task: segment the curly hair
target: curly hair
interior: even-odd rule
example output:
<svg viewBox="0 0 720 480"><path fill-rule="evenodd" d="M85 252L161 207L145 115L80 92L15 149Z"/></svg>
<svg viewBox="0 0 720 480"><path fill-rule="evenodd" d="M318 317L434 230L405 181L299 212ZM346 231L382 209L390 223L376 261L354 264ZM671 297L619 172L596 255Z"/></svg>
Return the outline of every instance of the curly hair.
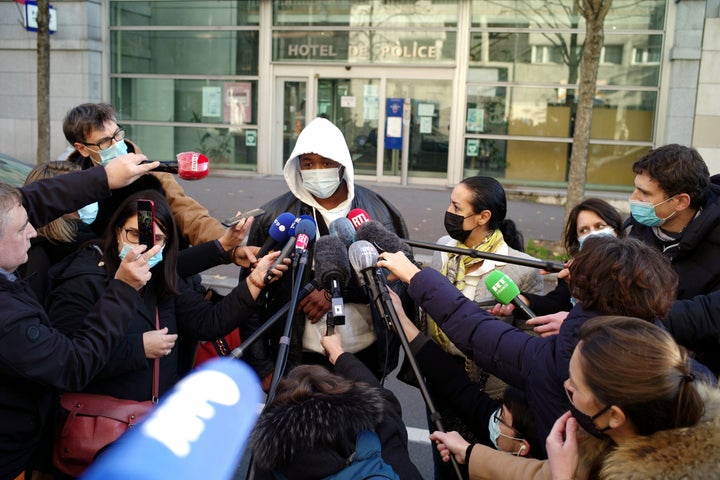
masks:
<svg viewBox="0 0 720 480"><path fill-rule="evenodd" d="M605 315L624 315L650 320L664 317L668 312L675 297L678 279L668 260L658 251L635 239L620 239L609 236L587 238L569 268L571 277L569 284L571 293L586 308Z"/></svg>

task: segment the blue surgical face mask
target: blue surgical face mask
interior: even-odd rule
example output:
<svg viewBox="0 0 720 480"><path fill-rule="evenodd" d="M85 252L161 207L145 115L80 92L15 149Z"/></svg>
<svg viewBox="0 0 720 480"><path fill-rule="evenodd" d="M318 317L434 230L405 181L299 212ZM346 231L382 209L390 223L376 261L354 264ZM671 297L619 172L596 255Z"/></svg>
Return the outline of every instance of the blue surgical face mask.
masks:
<svg viewBox="0 0 720 480"><path fill-rule="evenodd" d="M81 221L86 224L92 224L95 220L97 216L99 208L97 201L81 208L77 212L79 216Z"/></svg>
<svg viewBox="0 0 720 480"><path fill-rule="evenodd" d="M101 150L98 152L101 158L101 164L104 166L110 161L118 156L124 155L128 153L127 145L124 140L116 142L109 147L104 150Z"/></svg>
<svg viewBox="0 0 720 480"><path fill-rule="evenodd" d="M650 227L656 227L660 226L677 213L677 210L673 211L670 215L664 218L658 218L654 208L674 198L674 196L656 204L652 204L648 202L643 202L631 199L629 200L630 212L633 218L643 225Z"/></svg>
<svg viewBox="0 0 720 480"><path fill-rule="evenodd" d="M149 259L147 261L150 269L152 268L163 260L163 253L164 247ZM125 257L134 247L134 245L128 244L123 242L123 247L119 253L119 257L122 261Z"/></svg>
<svg viewBox="0 0 720 480"><path fill-rule="evenodd" d="M504 434L500 430L500 423L499 419L502 413L502 406L490 416L488 427L489 435L491 441L497 450L505 451L498 446L498 440L500 436L501 436L517 441L523 441L523 439L518 437L514 437ZM514 454L519 455L522 450L517 451L519 452L508 452Z"/></svg>

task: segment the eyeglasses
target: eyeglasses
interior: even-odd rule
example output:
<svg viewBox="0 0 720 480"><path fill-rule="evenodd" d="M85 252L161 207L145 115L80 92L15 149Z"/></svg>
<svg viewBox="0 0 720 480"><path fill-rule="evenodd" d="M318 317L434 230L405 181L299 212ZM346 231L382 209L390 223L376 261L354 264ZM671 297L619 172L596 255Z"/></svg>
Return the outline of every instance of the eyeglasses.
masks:
<svg viewBox="0 0 720 480"><path fill-rule="evenodd" d="M97 143L91 143L81 142L83 145L88 146L96 147L100 150L104 150L110 147L113 141L119 142L125 138L125 130L123 126L118 126L118 128L111 137L107 137L102 139Z"/></svg>
<svg viewBox="0 0 720 480"><path fill-rule="evenodd" d="M517 440L523 440L524 436L512 426L505 422L502 416L503 414L503 408L500 408L493 416L493 420L495 423L499 423L512 430L517 437L512 437L505 435L500 432L500 434L506 437L511 438Z"/></svg>
<svg viewBox="0 0 720 480"><path fill-rule="evenodd" d="M139 230L132 228L122 228L126 241L133 244L139 244ZM167 239L165 235L161 234L155 234L155 244L158 245L164 246Z"/></svg>

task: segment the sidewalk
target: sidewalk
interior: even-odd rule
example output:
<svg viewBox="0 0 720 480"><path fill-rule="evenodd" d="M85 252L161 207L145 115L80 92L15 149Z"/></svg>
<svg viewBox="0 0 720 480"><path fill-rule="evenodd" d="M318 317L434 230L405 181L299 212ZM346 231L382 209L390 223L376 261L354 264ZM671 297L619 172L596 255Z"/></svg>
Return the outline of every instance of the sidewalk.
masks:
<svg viewBox="0 0 720 480"><path fill-rule="evenodd" d="M287 187L284 178L280 176L267 176L240 172L216 171L203 181L193 182L180 181L187 193L209 209L210 213L217 218L225 218L234 214L237 209L245 210L257 207L286 191ZM411 239L434 243L440 237L445 234L443 223L444 213L449 205L450 189L442 187L401 186L383 183L373 183L358 181L357 183L377 192L397 207L405 219ZM508 207L507 218L514 220L524 236L526 245L531 239L560 241L565 208L557 204L557 199L564 198L564 191L547 189L530 189L508 187L506 191L508 196ZM207 272L206 280L221 288L232 287L237 280L237 268L233 266L221 266ZM627 204L627 193L611 193L602 196ZM415 249L418 260L428 262L433 252L428 250Z"/></svg>

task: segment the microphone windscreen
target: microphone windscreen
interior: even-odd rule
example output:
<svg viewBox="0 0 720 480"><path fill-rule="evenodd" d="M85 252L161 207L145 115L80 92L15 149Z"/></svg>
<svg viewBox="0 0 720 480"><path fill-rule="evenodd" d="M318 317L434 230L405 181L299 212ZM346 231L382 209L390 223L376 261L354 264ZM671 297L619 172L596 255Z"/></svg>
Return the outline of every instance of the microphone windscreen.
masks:
<svg viewBox="0 0 720 480"><path fill-rule="evenodd" d="M329 234L336 236L344 243L346 250L356 239L356 234L355 229L349 219L345 217L341 217L332 221L329 226Z"/></svg>
<svg viewBox="0 0 720 480"><path fill-rule="evenodd" d="M296 229L299 222L304 219L311 221L315 224L314 218L308 215L304 214L297 217L293 222L290 227L289 234L289 236L296 236Z"/></svg>
<svg viewBox="0 0 720 480"><path fill-rule="evenodd" d="M349 281L350 277L350 272L349 259L347 249L344 244L337 236L327 235L319 238L316 243L315 248L314 259L315 275L326 288L330 290L328 287L332 278L336 278L342 286L346 285Z"/></svg>
<svg viewBox="0 0 720 480"><path fill-rule="evenodd" d="M504 273L498 270L494 270L489 273L485 279L485 286L497 301L505 305L511 303L514 298L518 296L520 292L518 287L513 280Z"/></svg>
<svg viewBox="0 0 720 480"><path fill-rule="evenodd" d="M401 251L409 258L413 259L412 249L394 233L389 231L384 225L375 220L371 220L364 223L357 229L356 236L357 240L366 240L372 243L382 250L393 253Z"/></svg>
<svg viewBox="0 0 720 480"><path fill-rule="evenodd" d="M351 222L353 226L356 230L364 223L370 221L371 219L370 215L364 210L359 208L355 208L348 213L347 217Z"/></svg>
<svg viewBox="0 0 720 480"><path fill-rule="evenodd" d="M365 240L358 240L349 247L348 254L350 262L354 270L359 273L371 267L377 267L377 263L379 255L375 247L369 242Z"/></svg>
<svg viewBox="0 0 720 480"><path fill-rule="evenodd" d="M315 237L316 233L316 226L315 222L312 218L308 216L301 216L299 221L295 227L295 236L303 235L303 234L308 236L308 241L312 241ZM302 217L307 217L303 219Z"/></svg>
<svg viewBox="0 0 720 480"><path fill-rule="evenodd" d="M291 213L285 212L279 215L272 223L269 229L269 236L279 243L285 243L290 236L289 230L295 220L295 216Z"/></svg>
<svg viewBox="0 0 720 480"><path fill-rule="evenodd" d="M259 379L249 366L230 357L211 360L183 379L161 399L160 404L136 427L130 429L91 465L82 478L89 480L110 480L176 478L199 478L228 479L232 478L258 416L263 396Z"/></svg>

